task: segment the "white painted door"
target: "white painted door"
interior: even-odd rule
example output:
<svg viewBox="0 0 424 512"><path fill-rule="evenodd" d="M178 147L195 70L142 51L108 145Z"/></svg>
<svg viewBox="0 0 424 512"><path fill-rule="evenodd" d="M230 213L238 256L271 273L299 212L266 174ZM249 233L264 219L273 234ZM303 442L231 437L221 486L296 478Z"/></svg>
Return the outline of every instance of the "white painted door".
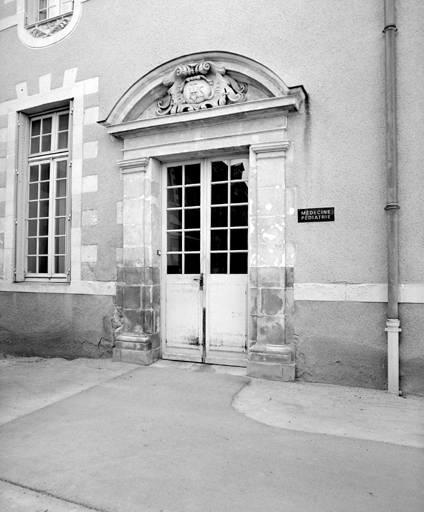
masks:
<svg viewBox="0 0 424 512"><path fill-rule="evenodd" d="M165 277L163 294L162 357L166 359L194 361L242 366L246 365L247 330L248 208L247 175L248 161L244 158L214 159L165 166L163 176L164 218L165 243L163 272Z"/></svg>

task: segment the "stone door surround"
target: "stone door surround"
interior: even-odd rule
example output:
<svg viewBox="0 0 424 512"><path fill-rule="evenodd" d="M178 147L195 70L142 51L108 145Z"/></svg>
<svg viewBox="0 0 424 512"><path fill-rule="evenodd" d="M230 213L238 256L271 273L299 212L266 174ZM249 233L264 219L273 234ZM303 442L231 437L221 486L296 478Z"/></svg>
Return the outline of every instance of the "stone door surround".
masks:
<svg viewBox="0 0 424 512"><path fill-rule="evenodd" d="M123 267L118 269L118 298L124 314L124 329L118 339L114 357L118 360L149 364L160 357L162 279L161 275L161 165L165 162L241 153L249 154L249 239L248 356L247 371L249 375L294 381L295 364L293 347L286 345L284 332L286 273L285 250L285 159L291 145L287 132L290 115L304 111L305 93L302 87L288 88L280 78L264 66L245 57L225 52L208 52L179 58L161 66L142 78L121 97L103 124L110 134L123 140L123 159L118 162L123 181Z"/></svg>

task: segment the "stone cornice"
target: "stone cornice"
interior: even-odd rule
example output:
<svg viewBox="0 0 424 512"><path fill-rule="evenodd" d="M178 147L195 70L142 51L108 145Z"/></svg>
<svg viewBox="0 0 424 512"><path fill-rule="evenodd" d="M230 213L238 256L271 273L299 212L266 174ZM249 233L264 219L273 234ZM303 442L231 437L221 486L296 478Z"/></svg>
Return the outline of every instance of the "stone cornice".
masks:
<svg viewBox="0 0 424 512"><path fill-rule="evenodd" d="M304 95L303 90L299 88L295 93L287 96L263 99L255 101L238 104L221 106L217 108L200 111L183 113L173 116L166 116L157 118L137 120L114 125L108 126L108 133L120 138L136 137L143 134L168 131L181 130L190 127L213 125L234 121L268 117L274 116L280 114L299 110L304 100ZM107 125L103 121L101 124Z"/></svg>

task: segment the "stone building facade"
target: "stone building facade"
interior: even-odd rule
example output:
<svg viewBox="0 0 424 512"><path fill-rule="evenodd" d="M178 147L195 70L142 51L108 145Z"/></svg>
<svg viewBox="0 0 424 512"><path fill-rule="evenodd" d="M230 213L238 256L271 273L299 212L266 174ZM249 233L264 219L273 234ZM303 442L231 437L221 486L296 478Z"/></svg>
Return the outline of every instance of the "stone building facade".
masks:
<svg viewBox="0 0 424 512"><path fill-rule="evenodd" d="M102 358L149 364L159 358L245 366L248 375L283 380L301 380L386 389L389 336L399 339L400 390L424 395L424 249L422 203L424 188L419 140L424 128L424 101L419 89L424 77L424 39L418 26L424 12L421 1L396 4L398 204L387 203L384 2L341 2L258 1L230 2L141 2L105 0L46 1L0 0L1 87L0 92L0 305L0 349L4 354ZM398 319L387 316L388 206L398 211Z"/></svg>

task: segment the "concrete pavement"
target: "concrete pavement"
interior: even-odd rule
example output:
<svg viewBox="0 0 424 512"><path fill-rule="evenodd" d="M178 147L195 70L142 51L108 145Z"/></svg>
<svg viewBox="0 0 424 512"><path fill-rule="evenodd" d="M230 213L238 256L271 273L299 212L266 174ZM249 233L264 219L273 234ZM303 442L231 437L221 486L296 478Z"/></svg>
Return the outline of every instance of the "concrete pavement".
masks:
<svg viewBox="0 0 424 512"><path fill-rule="evenodd" d="M422 480L424 475L423 438L424 399L419 398L399 398L380 391L299 383L284 383L248 379L242 369L160 361L151 367L141 367L102 360L75 360L28 358L0 360L0 511L61 512L92 510L108 512L253 511L422 511L424 503Z"/></svg>

